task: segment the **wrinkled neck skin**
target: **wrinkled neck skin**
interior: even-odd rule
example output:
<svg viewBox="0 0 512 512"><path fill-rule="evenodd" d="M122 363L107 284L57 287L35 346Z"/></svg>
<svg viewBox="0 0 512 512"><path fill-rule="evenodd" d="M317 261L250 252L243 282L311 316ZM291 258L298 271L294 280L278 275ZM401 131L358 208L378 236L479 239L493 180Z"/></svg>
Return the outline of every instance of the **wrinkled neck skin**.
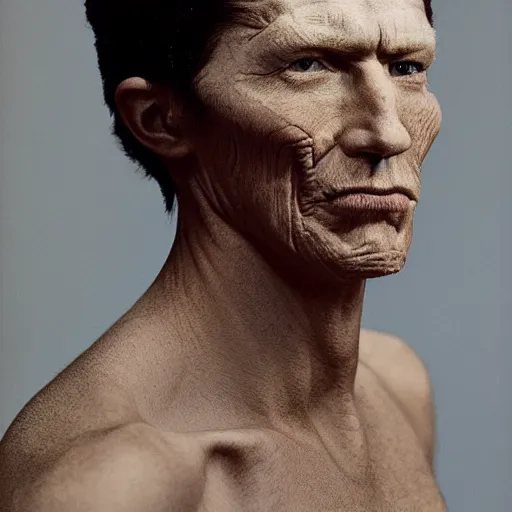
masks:
<svg viewBox="0 0 512 512"><path fill-rule="evenodd" d="M274 424L301 424L334 399L340 410L340 397L351 400L358 360L358 349L365 281L360 279L346 282L331 281L331 286L315 287L296 274L287 276L269 264L246 239L226 223L203 203L199 213L197 201L189 206L184 201L180 203L179 227L174 247L151 292L156 293L161 304L165 304L176 331L173 336L186 351L190 351L192 361L200 361L212 371L202 373L201 384L212 400L237 402L233 405L241 414L262 417Z"/></svg>

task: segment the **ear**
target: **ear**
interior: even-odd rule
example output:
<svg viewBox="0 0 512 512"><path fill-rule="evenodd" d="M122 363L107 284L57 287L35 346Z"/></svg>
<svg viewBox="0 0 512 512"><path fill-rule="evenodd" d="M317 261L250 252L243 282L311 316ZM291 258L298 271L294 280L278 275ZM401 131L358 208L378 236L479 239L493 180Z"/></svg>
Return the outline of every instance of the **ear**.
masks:
<svg viewBox="0 0 512 512"><path fill-rule="evenodd" d="M182 157L192 152L192 144L185 137L180 127L181 110L169 90L152 84L141 78L133 77L123 81L116 89L115 99L118 110L125 124L139 141L151 151L164 159Z"/></svg>

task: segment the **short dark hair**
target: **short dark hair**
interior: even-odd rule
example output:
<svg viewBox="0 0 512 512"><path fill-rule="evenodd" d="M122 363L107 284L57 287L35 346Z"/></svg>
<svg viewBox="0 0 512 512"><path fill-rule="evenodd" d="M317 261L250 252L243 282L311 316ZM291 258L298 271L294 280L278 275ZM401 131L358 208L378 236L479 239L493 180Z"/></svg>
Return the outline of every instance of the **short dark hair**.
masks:
<svg viewBox="0 0 512 512"><path fill-rule="evenodd" d="M171 214L175 201L176 189L165 164L154 154L137 140L122 120L115 103L115 93L118 85L124 80L134 76L141 77L153 83L167 83L184 98L193 98L193 81L196 74L207 60L224 23L228 21L230 0L85 0L86 17L94 32L98 62L103 84L104 99L113 117L112 132L117 138L124 153L144 171L147 177L156 180L163 194L166 211ZM425 10L429 22L433 27L433 15L431 0L424 0Z"/></svg>

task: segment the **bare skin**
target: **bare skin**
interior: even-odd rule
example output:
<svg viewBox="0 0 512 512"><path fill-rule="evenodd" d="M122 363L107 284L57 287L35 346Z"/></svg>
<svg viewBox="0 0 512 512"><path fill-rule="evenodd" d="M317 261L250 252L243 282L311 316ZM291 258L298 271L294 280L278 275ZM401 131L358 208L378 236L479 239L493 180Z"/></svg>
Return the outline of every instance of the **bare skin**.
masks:
<svg viewBox="0 0 512 512"><path fill-rule="evenodd" d="M427 88L425 71L435 58L435 38L419 0L252 1L239 2L240 15L222 34L212 57L197 78L196 88L203 108L200 112L186 108L162 87L151 87L139 77L124 81L117 90L117 103L125 121L138 139L167 162L179 190L179 221L177 239L160 274L142 298L108 332L33 399L18 416L0 444L0 508L8 512L31 511L277 511L442 511L447 508L433 476L434 428L433 402L428 375L418 356L398 338L360 329L366 279L399 272L404 263L411 239L413 212L419 198L420 167L438 132L441 119L439 105ZM351 188L401 192L398 206L359 196L342 205L332 199Z"/></svg>

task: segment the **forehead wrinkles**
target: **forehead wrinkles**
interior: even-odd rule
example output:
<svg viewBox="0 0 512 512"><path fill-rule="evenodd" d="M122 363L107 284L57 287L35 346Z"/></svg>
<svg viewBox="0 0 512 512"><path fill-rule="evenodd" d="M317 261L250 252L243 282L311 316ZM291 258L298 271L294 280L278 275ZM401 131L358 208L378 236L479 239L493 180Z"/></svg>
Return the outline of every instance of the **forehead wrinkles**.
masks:
<svg viewBox="0 0 512 512"><path fill-rule="evenodd" d="M315 2L310 2L295 9L293 15L294 20L306 33L308 30L316 35L330 35L329 39L348 42L352 42L355 50L372 51L377 49L389 53L395 53L412 51L435 45L435 32L428 22L423 6L423 1L410 3L403 0L368 0L364 1L352 0L322 0Z"/></svg>
<svg viewBox="0 0 512 512"><path fill-rule="evenodd" d="M243 0L239 1L235 0L229 3L232 17L232 21L236 24L248 25L263 30L283 17L297 21L304 21L313 25L339 27L344 28L343 22L347 8L347 3L350 10L350 3L364 3L365 0L333 0L288 0ZM368 8L367 13L371 12Z"/></svg>
<svg viewBox="0 0 512 512"><path fill-rule="evenodd" d="M231 19L233 23L252 27L253 28L258 28L262 30L273 23L276 19L290 11L290 5L289 1L271 0L245 0L237 1L235 0L228 3L231 15Z"/></svg>
<svg viewBox="0 0 512 512"><path fill-rule="evenodd" d="M436 41L435 30L427 23L422 23L417 16L409 15L405 15L401 17L395 17L380 25L381 31L380 49L387 53L404 53L421 50L427 48L434 50L436 45Z"/></svg>
<svg viewBox="0 0 512 512"><path fill-rule="evenodd" d="M309 34L314 38L320 37L327 43L339 43L348 50L353 46L355 51L364 50L370 50L377 45L380 37L379 25L375 16L365 3L357 0L348 1L344 0L319 0L312 2L305 2L294 10L291 16L296 27L299 28L305 40Z"/></svg>
<svg viewBox="0 0 512 512"><path fill-rule="evenodd" d="M405 52L411 50L421 49L424 47L435 47L435 31L428 21L425 12L424 4L423 0L366 0L375 17L378 21L381 39L380 43L381 49L387 52L394 53Z"/></svg>
<svg viewBox="0 0 512 512"><path fill-rule="evenodd" d="M426 19L422 0L242 0L233 4L233 23L259 30L250 39L264 33L270 36L276 41L301 40L305 43L311 38L320 38L328 44L339 44L350 50L371 52L380 47L385 52L397 52L435 45L435 32Z"/></svg>

